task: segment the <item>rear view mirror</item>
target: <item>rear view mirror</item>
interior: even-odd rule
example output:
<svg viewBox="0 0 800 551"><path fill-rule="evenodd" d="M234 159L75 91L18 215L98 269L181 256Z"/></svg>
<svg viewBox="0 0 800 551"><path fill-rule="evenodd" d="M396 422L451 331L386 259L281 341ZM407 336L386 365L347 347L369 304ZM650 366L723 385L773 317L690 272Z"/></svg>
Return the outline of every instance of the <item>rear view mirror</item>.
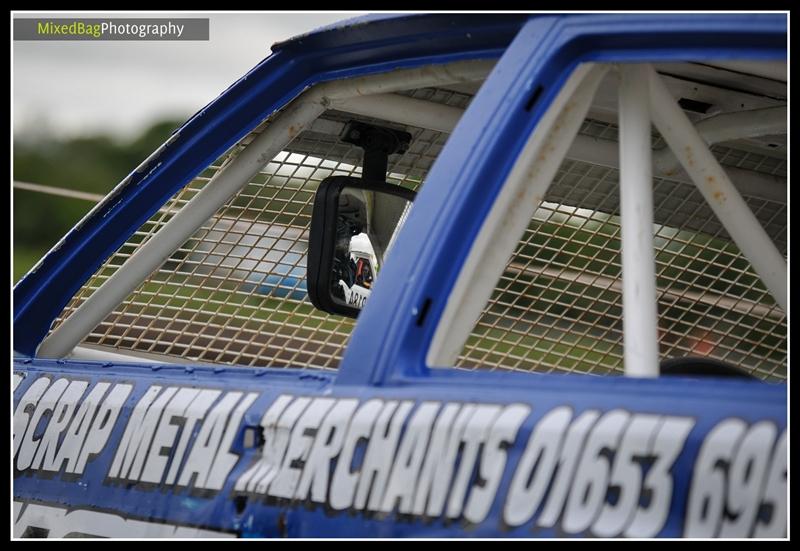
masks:
<svg viewBox="0 0 800 551"><path fill-rule="evenodd" d="M374 282L382 267L407 216L416 193L410 190L382 182L344 176L333 176L321 181L315 198L310 229L308 260L308 294L315 307L324 311L356 318L370 295Z"/></svg>

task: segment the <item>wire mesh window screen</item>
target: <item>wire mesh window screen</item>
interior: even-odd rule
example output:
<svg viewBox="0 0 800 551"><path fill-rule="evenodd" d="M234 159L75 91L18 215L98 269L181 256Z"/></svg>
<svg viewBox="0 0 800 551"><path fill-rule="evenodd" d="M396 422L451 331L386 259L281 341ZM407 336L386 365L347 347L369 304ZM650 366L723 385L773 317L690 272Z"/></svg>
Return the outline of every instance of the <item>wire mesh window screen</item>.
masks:
<svg viewBox="0 0 800 551"><path fill-rule="evenodd" d="M315 310L306 296L305 265L313 196L320 181L331 174L360 174L361 151L337 139L344 122L354 119L406 130L413 135L411 146L404 154L391 156L387 181L418 190L449 135L329 110L287 147L83 340L83 344L187 361L251 366L336 368L353 327L353 320ZM455 367L548 372L622 373L622 314L619 248L618 170L570 159L563 162L543 205L536 211L466 344ZM786 319L698 192L687 183L657 178L654 183L661 358L703 354L742 366L765 380L786 378ZM206 184L223 167L269 123L260 126L179 192L123 245L76 294L53 325L57 327ZM786 159L719 145L712 148L722 164L786 178ZM785 256L787 248L787 204L746 196L747 202ZM464 109L472 94L427 88L402 94ZM616 143L617 126L588 118L580 131L585 136ZM664 146L655 135L654 147Z"/></svg>
<svg viewBox="0 0 800 551"><path fill-rule="evenodd" d="M317 186L326 176L360 174L361 150L337 139L344 122L353 119L379 123L411 132L413 140L406 153L390 157L388 182L417 190L446 140L447 134L328 111L280 153L85 338L82 344L132 351L140 355L170 356L178 360L249 366L336 368L353 327L354 321L314 309L306 293L306 257L312 206ZM146 241L211 180L213 175L269 124L265 122L179 192L129 239L82 287L54 323L53 329L66 319ZM418 89L405 95L463 108L471 96L439 89Z"/></svg>
<svg viewBox="0 0 800 551"><path fill-rule="evenodd" d="M622 298L618 170L568 159L563 162L542 205L538 208L468 339L457 362L456 367L526 371L607 374L623 372ZM661 358L707 356L738 365L764 380L786 379L786 318L696 188L688 183L656 178L654 184L655 244ZM785 203L745 196L745 200L785 257L787 249L787 211ZM750 168L785 177L785 161L722 147L712 148L723 165L740 166L749 158ZM616 140L616 126L587 118L580 133L597 139ZM661 139L653 136L657 147Z"/></svg>

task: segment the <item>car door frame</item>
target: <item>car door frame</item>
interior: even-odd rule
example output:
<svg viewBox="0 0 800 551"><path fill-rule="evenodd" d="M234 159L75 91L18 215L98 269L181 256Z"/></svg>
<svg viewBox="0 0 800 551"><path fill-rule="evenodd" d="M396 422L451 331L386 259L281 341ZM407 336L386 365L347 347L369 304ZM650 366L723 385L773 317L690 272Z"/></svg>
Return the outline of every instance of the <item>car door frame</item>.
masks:
<svg viewBox="0 0 800 551"><path fill-rule="evenodd" d="M474 373L445 369L432 369L425 360L450 294L492 206L503 189L512 165L571 73L582 63L628 63L718 59L785 60L787 39L786 17L772 14L742 15L637 14L623 15L594 15L538 17L527 21L474 98L430 172L369 301L363 310L341 364L337 385L403 385L437 381L449 384L483 384L540 385L543 378L517 374ZM383 346L375 346L374 334L385 336Z"/></svg>

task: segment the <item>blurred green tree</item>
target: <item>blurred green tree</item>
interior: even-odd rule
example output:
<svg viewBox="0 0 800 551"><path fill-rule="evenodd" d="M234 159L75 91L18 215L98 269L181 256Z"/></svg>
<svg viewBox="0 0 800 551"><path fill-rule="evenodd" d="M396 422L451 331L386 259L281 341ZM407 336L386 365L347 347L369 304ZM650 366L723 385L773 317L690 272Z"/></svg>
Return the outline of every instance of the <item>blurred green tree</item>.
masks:
<svg viewBox="0 0 800 551"><path fill-rule="evenodd" d="M15 139L13 165L14 180L105 195L145 158L168 138L172 131L180 126L181 121L169 119L156 122L131 140L119 140L107 135L84 136L67 139L38 138L33 140ZM93 202L56 196L15 188L13 211L13 275L15 283L72 227L93 207Z"/></svg>

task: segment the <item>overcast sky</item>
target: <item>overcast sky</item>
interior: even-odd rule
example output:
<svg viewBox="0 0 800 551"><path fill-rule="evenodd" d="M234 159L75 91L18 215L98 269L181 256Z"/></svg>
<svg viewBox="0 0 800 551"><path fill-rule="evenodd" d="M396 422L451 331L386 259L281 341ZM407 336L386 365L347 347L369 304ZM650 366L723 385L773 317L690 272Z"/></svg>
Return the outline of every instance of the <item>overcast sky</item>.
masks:
<svg viewBox="0 0 800 551"><path fill-rule="evenodd" d="M187 118L211 100L270 53L270 46L274 43L331 23L356 16L362 13L312 13L180 14L70 13L50 14L17 12L14 17L208 17L210 21L210 41L13 41L13 107L15 136L47 133L61 136L83 134L103 131L125 137L134 135L154 121L166 117Z"/></svg>

